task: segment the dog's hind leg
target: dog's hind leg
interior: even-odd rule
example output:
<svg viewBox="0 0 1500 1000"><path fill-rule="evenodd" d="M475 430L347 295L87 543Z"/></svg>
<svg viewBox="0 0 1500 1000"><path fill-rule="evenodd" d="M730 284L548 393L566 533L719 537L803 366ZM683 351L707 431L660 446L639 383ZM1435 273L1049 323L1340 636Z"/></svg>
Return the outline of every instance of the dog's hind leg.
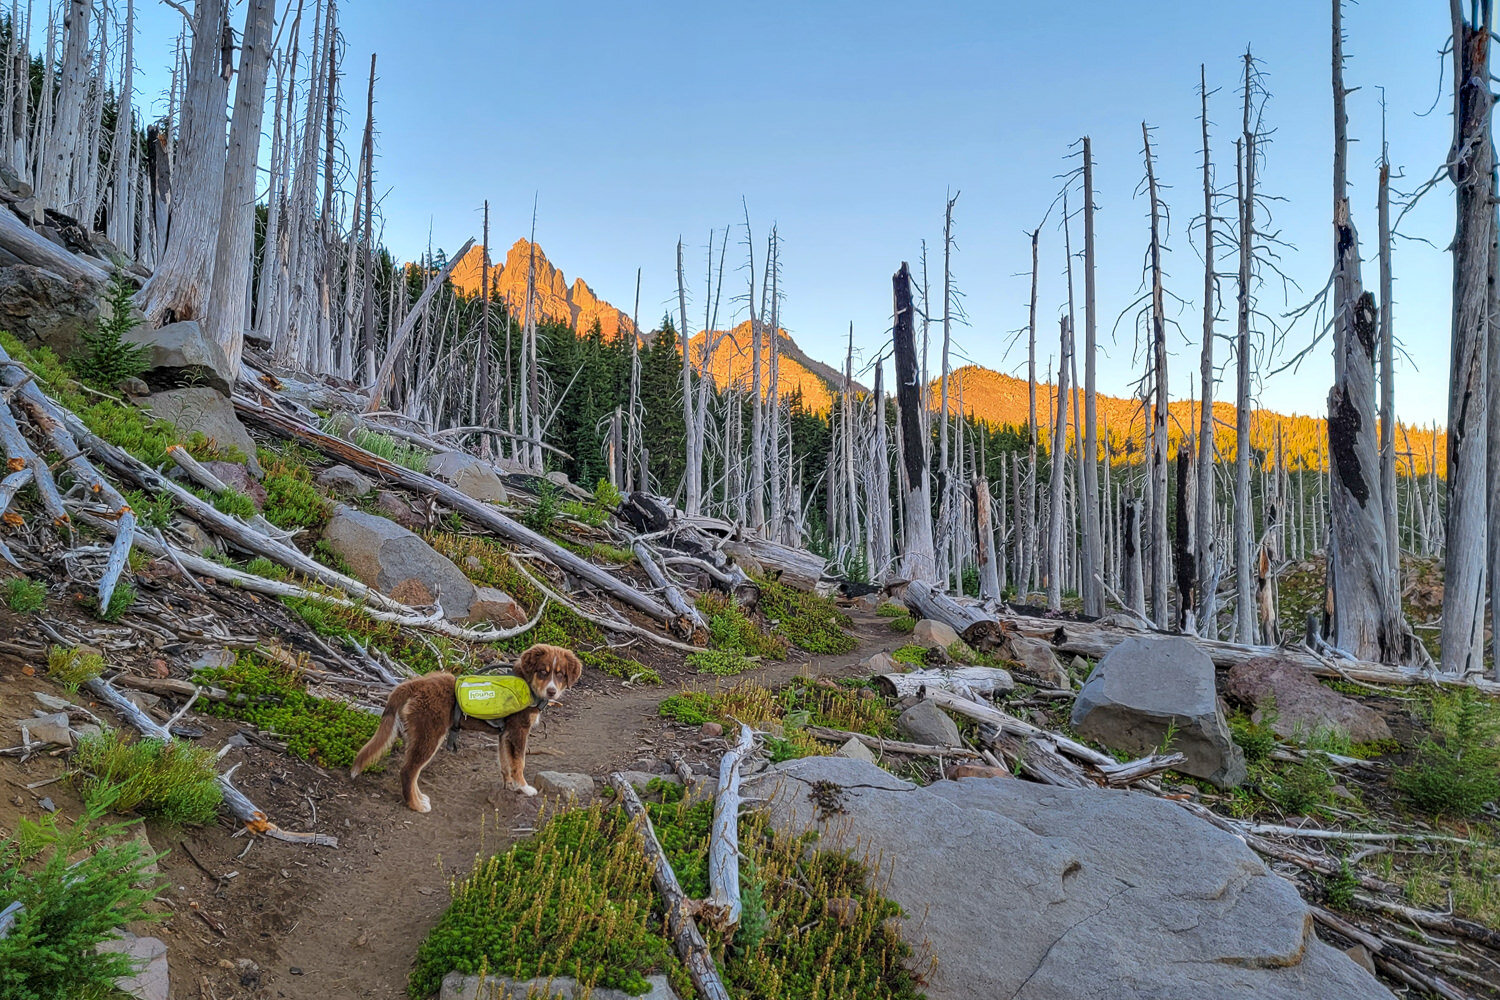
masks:
<svg viewBox="0 0 1500 1000"><path fill-rule="evenodd" d="M401 774L403 791L406 803L413 810L423 813L429 812L431 808L430 800L417 786L422 771L435 755L442 744L445 732L442 728L413 726L408 728L406 755Z"/></svg>
<svg viewBox="0 0 1500 1000"><path fill-rule="evenodd" d="M537 795L537 789L527 783L524 772L527 741L530 729L535 720L534 710L520 713L507 719L499 744L500 766L506 789L519 792L528 797Z"/></svg>

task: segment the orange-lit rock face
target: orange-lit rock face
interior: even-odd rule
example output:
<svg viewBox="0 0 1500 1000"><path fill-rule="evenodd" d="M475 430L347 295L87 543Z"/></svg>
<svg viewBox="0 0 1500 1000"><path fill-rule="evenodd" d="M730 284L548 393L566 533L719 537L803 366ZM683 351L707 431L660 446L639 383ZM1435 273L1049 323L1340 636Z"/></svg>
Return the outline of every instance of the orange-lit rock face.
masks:
<svg viewBox="0 0 1500 1000"><path fill-rule="evenodd" d="M491 262L489 278L493 300L509 303L516 320L524 319L528 273L534 267L535 278L532 308L539 321L559 321L567 323L580 332L588 332L597 319L606 340L612 340L632 329L629 317L606 301L599 299L581 278L568 285L564 273L550 262L538 244L532 257L532 245L522 238L512 246L502 263ZM482 289L482 247L474 246L455 267L451 279L455 287L464 295L479 295Z"/></svg>
<svg viewBox="0 0 1500 1000"><path fill-rule="evenodd" d="M830 369L821 374L815 372L801 359L805 357L783 330L780 334L777 367L777 394L783 401L801 392L803 406L814 412L826 412L832 403L832 389L828 378L838 376ZM751 390L753 378L752 367L753 340L750 325L747 320L728 331L715 331L713 355L707 367L716 385L721 388L733 387L746 394ZM761 350L761 395L768 398L770 394L770 337L763 332ZM704 371L706 335L700 331L690 342L692 364L696 370Z"/></svg>

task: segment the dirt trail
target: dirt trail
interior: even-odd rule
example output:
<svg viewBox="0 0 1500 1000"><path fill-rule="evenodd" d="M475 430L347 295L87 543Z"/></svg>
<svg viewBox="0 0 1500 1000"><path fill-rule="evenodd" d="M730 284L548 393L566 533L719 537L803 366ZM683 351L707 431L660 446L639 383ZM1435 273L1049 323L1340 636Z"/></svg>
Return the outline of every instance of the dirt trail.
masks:
<svg viewBox="0 0 1500 1000"><path fill-rule="evenodd" d="M494 851L535 829L542 802L499 790L495 737L464 731L457 753L442 751L425 772L423 786L434 802L434 812L423 816L407 810L398 798L396 768L354 779L255 745L232 752L225 762L245 761L236 778L245 792L288 829L316 829L340 837L338 849L307 848L226 835L227 824L192 831L149 829L154 847L172 852L161 865L172 886L161 895L173 912L149 931L168 942L173 1000L240 998L402 998L416 947L448 903L448 880L467 873L477 853ZM724 749L721 741L701 741L696 730L666 723L655 712L662 698L684 683L629 688L612 678L591 674L547 715L532 740L528 771L578 771L600 778L620 768L652 768L675 750L706 773ZM772 663L747 677L773 684L800 673L841 677L858 672L858 662L877 650L897 648L905 640L882 619L855 611L858 648L847 655L811 657L798 653L787 663ZM221 745L238 727L207 719L204 745ZM28 697L37 680L17 677L3 690ZM24 783L52 776L31 765L25 772ZM714 678L687 677L688 687L713 687ZM34 800L20 810L34 815ZM36 792L67 787L63 781Z"/></svg>

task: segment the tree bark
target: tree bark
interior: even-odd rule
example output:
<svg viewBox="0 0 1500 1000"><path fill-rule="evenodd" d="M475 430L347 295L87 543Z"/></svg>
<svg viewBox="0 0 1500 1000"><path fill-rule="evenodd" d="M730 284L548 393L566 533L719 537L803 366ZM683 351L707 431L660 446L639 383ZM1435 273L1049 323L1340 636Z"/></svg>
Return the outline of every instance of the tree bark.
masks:
<svg viewBox="0 0 1500 1000"><path fill-rule="evenodd" d="M1168 582L1170 572L1167 527L1168 488L1167 459L1168 380L1164 298L1162 280L1160 229L1160 209L1148 128L1143 121L1142 129L1148 193L1151 203L1151 232L1150 263L1152 291L1151 317L1154 393L1152 416L1151 463L1152 497L1149 551L1151 559L1151 607L1153 619L1158 628L1165 628L1170 618Z"/></svg>
<svg viewBox="0 0 1500 1000"><path fill-rule="evenodd" d="M1214 362L1215 312L1217 277L1215 271L1214 191L1207 116L1206 70L1200 63L1200 85L1203 150L1204 214L1203 240L1204 274L1203 334L1200 365L1200 418L1196 458L1195 562L1199 584L1197 613L1199 633L1211 638L1217 637L1217 608L1216 593L1218 578L1215 515L1216 422L1214 408L1216 375Z"/></svg>
<svg viewBox="0 0 1500 1000"><path fill-rule="evenodd" d="M89 26L93 5L92 0L67 0L63 18L64 46L60 78L58 82L55 113L37 176L36 198L38 206L77 216L82 190L74 174L87 158L88 142L83 126L83 112L91 87L89 57ZM41 113L46 114L50 93L44 91ZM93 220L81 220L86 227Z"/></svg>
<svg viewBox="0 0 1500 1000"><path fill-rule="evenodd" d="M1447 437L1448 502L1446 515L1441 666L1446 674L1482 673L1487 534L1486 495L1495 485L1486 482L1488 410L1488 385L1489 315L1489 258L1495 214L1494 159L1491 132L1493 98L1489 87L1490 1L1475 5L1481 16L1477 24L1468 23L1457 0L1452 0L1455 64L1455 129L1449 167L1457 202L1453 255L1451 366Z"/></svg>
<svg viewBox="0 0 1500 1000"><path fill-rule="evenodd" d="M1098 476L1098 448L1096 370L1097 311L1096 306L1096 249L1095 245L1093 171L1090 137L1084 136L1082 140L1084 198L1085 344L1084 357L1084 441L1079 455L1082 464L1084 501L1081 507L1083 519L1084 567L1082 586L1085 613L1096 616L1104 614L1105 606L1102 578L1102 546Z"/></svg>

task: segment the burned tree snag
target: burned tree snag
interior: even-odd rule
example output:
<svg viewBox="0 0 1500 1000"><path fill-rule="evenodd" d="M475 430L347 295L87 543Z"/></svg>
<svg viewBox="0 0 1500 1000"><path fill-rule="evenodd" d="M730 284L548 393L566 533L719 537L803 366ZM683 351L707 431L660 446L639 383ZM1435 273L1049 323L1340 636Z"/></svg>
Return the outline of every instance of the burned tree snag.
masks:
<svg viewBox="0 0 1500 1000"><path fill-rule="evenodd" d="M901 575L908 580L938 581L933 543L928 453L921 415L923 387L918 385L918 368L915 348L911 280L908 264L904 261L893 277L894 324L893 340L897 377L897 392L904 471L903 484L906 523L903 535Z"/></svg>

